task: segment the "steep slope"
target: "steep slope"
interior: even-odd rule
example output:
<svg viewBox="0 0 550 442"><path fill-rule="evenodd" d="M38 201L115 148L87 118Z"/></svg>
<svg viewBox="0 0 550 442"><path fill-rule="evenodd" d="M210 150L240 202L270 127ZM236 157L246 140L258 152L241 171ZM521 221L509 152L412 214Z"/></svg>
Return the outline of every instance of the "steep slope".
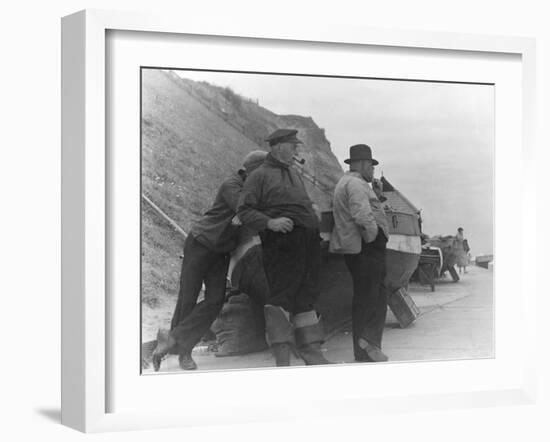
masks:
<svg viewBox="0 0 550 442"><path fill-rule="evenodd" d="M180 77L174 73L166 73L179 87L183 88L211 111L236 130L263 149L268 148L264 141L267 136L276 129L281 127L294 128L299 131L299 137L304 143L299 152L300 156L306 160L303 169L307 176L314 179L316 185L308 188L312 198L320 207L327 208L330 204L325 195L330 193L343 172L336 158L331 150L329 141L326 139L324 130L318 127L312 118L295 115L278 115L260 106L256 102L238 95L228 88L223 88L203 82L197 82ZM319 189L324 189L328 191L319 193Z"/></svg>
<svg viewBox="0 0 550 442"><path fill-rule="evenodd" d="M321 129L308 117L275 114L253 102L237 95L230 90L181 78L172 72L144 69L142 75L142 192L183 229L187 232L193 223L210 205L221 182L240 167L243 157L252 150L268 148L263 141L268 134L278 127L298 128L300 138L305 142L300 154L306 161L303 170L310 181L305 180L309 194L322 211L330 207L331 191L342 171ZM184 238L178 233L144 201L142 207L142 295L143 339L147 341L160 322L166 325L177 294L181 252Z"/></svg>

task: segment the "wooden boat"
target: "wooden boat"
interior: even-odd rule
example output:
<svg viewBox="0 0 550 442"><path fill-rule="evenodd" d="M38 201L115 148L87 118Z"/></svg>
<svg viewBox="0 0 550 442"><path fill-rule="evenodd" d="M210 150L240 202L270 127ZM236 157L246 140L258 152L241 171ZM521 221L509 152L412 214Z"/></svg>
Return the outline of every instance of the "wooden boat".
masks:
<svg viewBox="0 0 550 442"><path fill-rule="evenodd" d="M493 260L493 255L479 255L481 256L476 256L475 261L476 266L483 267L481 268L489 269L489 265Z"/></svg>
<svg viewBox="0 0 550 442"><path fill-rule="evenodd" d="M386 262L387 273L385 284L391 292L402 288L406 288L410 279L418 264L421 252L421 222L420 211L400 192L389 183L386 179L382 176L383 194L386 199L384 206L390 229L390 237L387 245Z"/></svg>

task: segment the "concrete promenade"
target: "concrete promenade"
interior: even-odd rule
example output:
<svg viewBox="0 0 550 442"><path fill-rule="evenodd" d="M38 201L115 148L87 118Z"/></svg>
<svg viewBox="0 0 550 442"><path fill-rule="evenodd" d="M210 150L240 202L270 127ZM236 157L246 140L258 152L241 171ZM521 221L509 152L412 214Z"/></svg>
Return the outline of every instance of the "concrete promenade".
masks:
<svg viewBox="0 0 550 442"><path fill-rule="evenodd" d="M477 267L469 267L467 275L461 275L461 279L457 284L448 279L442 279L436 285L435 292L431 292L429 287L412 284L409 288L409 293L422 312L418 319L409 328L401 329L389 309L383 341L383 350L392 362L407 361L464 359L493 357L494 349L493 275L492 271ZM219 370L262 367L269 367L275 365L269 350L241 356L218 357L199 348L194 351L193 357L201 370ZM329 336L323 347L327 359L337 363L354 363L351 342L350 323L343 325ZM177 356L170 356L163 361L161 372L170 372L179 371ZM293 358L292 365L304 365L300 359ZM150 369L146 369L143 374L155 373Z"/></svg>

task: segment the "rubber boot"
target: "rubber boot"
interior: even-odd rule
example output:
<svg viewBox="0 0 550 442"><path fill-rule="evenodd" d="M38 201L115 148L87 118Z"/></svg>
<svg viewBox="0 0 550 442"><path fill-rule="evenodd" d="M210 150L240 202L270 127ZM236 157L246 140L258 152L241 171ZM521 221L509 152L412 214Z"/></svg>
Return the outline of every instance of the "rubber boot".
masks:
<svg viewBox="0 0 550 442"><path fill-rule="evenodd" d="M290 347L294 340L294 331L292 325L289 320L289 314L279 306L267 305L264 308L264 312L266 327L266 341L272 350L275 360L277 366L290 366Z"/></svg>
<svg viewBox="0 0 550 442"><path fill-rule="evenodd" d="M324 356L322 352L321 345L323 341L324 335L320 322L315 311L300 313L294 316L293 320L295 328L295 337L298 354L304 361L306 365L319 365L332 364Z"/></svg>
<svg viewBox="0 0 550 442"><path fill-rule="evenodd" d="M323 355L320 342L305 344L297 349L300 356L304 361L306 365L318 365L333 364L329 361Z"/></svg>
<svg viewBox="0 0 550 442"><path fill-rule="evenodd" d="M191 353L183 353L179 355L179 365L181 369L186 370L195 370L197 369L197 365L193 359L191 355Z"/></svg>
<svg viewBox="0 0 550 442"><path fill-rule="evenodd" d="M283 366L290 366L290 357L291 349L289 343L281 343L279 344L272 344L271 349L276 361L276 366L280 367Z"/></svg>
<svg viewBox="0 0 550 442"><path fill-rule="evenodd" d="M159 329L157 335L157 345L155 349L152 354L152 359L154 371L159 371L162 359L176 346L176 342L171 335L169 331L165 330Z"/></svg>

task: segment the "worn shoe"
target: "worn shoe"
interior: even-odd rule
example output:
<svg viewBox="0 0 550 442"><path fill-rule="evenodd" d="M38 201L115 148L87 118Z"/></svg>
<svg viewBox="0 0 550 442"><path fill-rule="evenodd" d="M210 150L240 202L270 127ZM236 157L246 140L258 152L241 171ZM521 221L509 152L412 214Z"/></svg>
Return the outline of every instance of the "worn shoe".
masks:
<svg viewBox="0 0 550 442"><path fill-rule="evenodd" d="M326 359L322 353L321 347L319 341L314 343L307 344L298 348L299 355L304 361L306 365L324 365L333 363Z"/></svg>
<svg viewBox="0 0 550 442"><path fill-rule="evenodd" d="M180 354L179 357L179 365L182 370L195 370L197 369L197 365L193 359L190 353L186 353L184 354Z"/></svg>
<svg viewBox="0 0 550 442"><path fill-rule="evenodd" d="M379 347L372 344L361 337L358 341L359 347L364 350L368 357L373 362L384 362L388 361L388 357L382 351ZM363 362L368 362L366 361L360 361Z"/></svg>
<svg viewBox="0 0 550 442"><path fill-rule="evenodd" d="M290 353L291 349L289 343L278 343L276 344L272 344L271 349L276 361L276 366L290 366Z"/></svg>
<svg viewBox="0 0 550 442"><path fill-rule="evenodd" d="M358 351L354 356L355 362L366 363L371 363L376 361L372 360L364 350L360 350L360 354Z"/></svg>
<svg viewBox="0 0 550 442"><path fill-rule="evenodd" d="M157 371L160 369L161 362L164 357L173 349L176 344L175 340L171 336L169 331L165 330L159 329L157 336L157 345L155 349L152 354L152 359L154 370Z"/></svg>

